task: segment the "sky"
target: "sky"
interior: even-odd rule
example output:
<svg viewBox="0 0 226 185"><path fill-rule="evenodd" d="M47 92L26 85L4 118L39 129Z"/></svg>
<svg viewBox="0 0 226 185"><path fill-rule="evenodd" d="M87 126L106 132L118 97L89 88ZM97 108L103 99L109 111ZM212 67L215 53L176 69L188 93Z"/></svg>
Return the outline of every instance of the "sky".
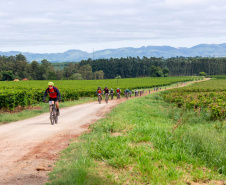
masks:
<svg viewBox="0 0 226 185"><path fill-rule="evenodd" d="M226 0L0 0L0 51L17 51L37 53L52 53L63 52L71 49L75 49L90 52L106 49L112 49L126 47L131 47L138 48L144 46L157 46L190 47L200 44L217 44L226 43Z"/></svg>

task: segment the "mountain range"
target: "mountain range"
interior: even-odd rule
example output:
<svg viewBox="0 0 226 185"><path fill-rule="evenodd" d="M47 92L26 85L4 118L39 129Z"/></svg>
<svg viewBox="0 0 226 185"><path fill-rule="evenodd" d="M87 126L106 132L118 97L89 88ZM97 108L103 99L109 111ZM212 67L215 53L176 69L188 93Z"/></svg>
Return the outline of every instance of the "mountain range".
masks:
<svg viewBox="0 0 226 185"><path fill-rule="evenodd" d="M0 55L9 56L13 55L22 54L26 57L29 62L35 60L39 62L44 59L46 59L50 62L80 62L81 60L85 60L89 58L94 59L98 59L103 58L107 59L112 58L131 57L135 57L139 56L141 59L143 56L148 57L162 57L167 58L180 56L187 57L194 57L198 56L205 57L226 57L226 43L222 44L202 44L189 48L183 47L177 48L169 46L149 46L137 48L129 47L120 48L116 49L106 49L97 51L90 53L84 51L78 50L69 50L65 52L61 53L42 53L44 54L37 53L23 52L17 51L1 52L0 50Z"/></svg>

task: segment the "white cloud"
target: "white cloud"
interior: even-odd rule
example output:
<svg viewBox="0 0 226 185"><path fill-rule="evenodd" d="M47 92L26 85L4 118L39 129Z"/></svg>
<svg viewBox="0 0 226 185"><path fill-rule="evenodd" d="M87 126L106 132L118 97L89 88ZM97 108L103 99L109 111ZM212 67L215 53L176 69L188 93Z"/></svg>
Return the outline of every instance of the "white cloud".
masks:
<svg viewBox="0 0 226 185"><path fill-rule="evenodd" d="M19 50L23 48L34 52L36 47L37 51L47 45L46 49L57 50L64 48L64 50L73 49L73 47L78 47L75 49L92 48L107 48L111 45L116 47L129 46L133 47L140 46L150 43L169 45L173 45L173 40L183 46L191 44L193 40L194 46L199 41L203 43L207 43L212 42L215 37L217 42L220 37L222 42L226 42L224 35L226 34L226 19L225 15L226 7L223 0L209 1L211 0L119 0L67 0L63 1L59 0L22 0L18 1L14 0L0 1L0 51L7 49L12 50L16 48Z"/></svg>

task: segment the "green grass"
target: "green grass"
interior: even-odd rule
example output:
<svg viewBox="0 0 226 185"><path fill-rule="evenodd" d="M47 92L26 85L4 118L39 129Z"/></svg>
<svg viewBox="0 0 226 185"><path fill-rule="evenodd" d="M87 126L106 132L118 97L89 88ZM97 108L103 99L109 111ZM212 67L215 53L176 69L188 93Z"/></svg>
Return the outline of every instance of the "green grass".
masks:
<svg viewBox="0 0 226 185"><path fill-rule="evenodd" d="M226 145L226 133L225 129L217 129L213 126L217 123L209 120L207 115L202 115L201 118L192 112L183 113L180 108L175 108L164 102L160 95L155 93L147 96L129 100L119 105L106 117L91 126L91 132L84 134L71 143L67 149L62 152L61 159L57 162L54 170L50 174L49 184L143 184L186 184L189 182L208 182L214 184L215 180L221 180L226 179L226 171L225 167L226 155L225 151Z"/></svg>
<svg viewBox="0 0 226 185"><path fill-rule="evenodd" d="M13 111L10 113L4 112L0 113L0 125L6 123L17 121L33 117L37 116L49 111L49 104L47 103L38 103L40 104L35 104L30 107L30 109L25 109L18 112ZM81 98L78 100L65 102L61 102L60 104L60 108L62 108L76 105L93 101L96 101L96 98L92 97L83 97L85 98Z"/></svg>

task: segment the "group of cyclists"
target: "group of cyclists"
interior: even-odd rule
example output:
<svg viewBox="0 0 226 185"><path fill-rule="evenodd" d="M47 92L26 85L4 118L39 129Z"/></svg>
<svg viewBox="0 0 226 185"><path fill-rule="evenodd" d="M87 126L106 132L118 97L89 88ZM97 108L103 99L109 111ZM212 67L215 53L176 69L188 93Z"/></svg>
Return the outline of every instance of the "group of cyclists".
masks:
<svg viewBox="0 0 226 185"><path fill-rule="evenodd" d="M58 117L60 115L59 106L59 101L61 101L61 95L59 89L56 87L55 87L53 82L49 82L48 84L48 88L46 89L44 93L43 102L47 102L45 100L48 93L49 95L49 101L54 101L57 109L57 113ZM107 95L109 99L109 96L111 93L113 98L114 91L112 87L110 90L106 87L105 87L103 91L99 86L97 90L96 89L96 93L99 97L100 95L102 100L102 94L107 94ZM130 95L131 98L131 93L132 93L129 89L125 89L127 90L124 90L124 95ZM121 91L120 88L117 88L116 93L118 98L118 94L120 98Z"/></svg>
<svg viewBox="0 0 226 185"><path fill-rule="evenodd" d="M99 86L97 90L96 89L96 94L102 98L102 94L107 94L107 95L109 99L109 95L112 94L113 96L114 92L113 88L112 87L110 91L108 88L109 87L106 87L102 90ZM131 93L132 93L129 89L125 89L127 90L124 90L124 95L126 95L126 93L130 94L130 98L131 97ZM117 96L119 94L120 96L121 92L120 88L117 88L116 91Z"/></svg>

